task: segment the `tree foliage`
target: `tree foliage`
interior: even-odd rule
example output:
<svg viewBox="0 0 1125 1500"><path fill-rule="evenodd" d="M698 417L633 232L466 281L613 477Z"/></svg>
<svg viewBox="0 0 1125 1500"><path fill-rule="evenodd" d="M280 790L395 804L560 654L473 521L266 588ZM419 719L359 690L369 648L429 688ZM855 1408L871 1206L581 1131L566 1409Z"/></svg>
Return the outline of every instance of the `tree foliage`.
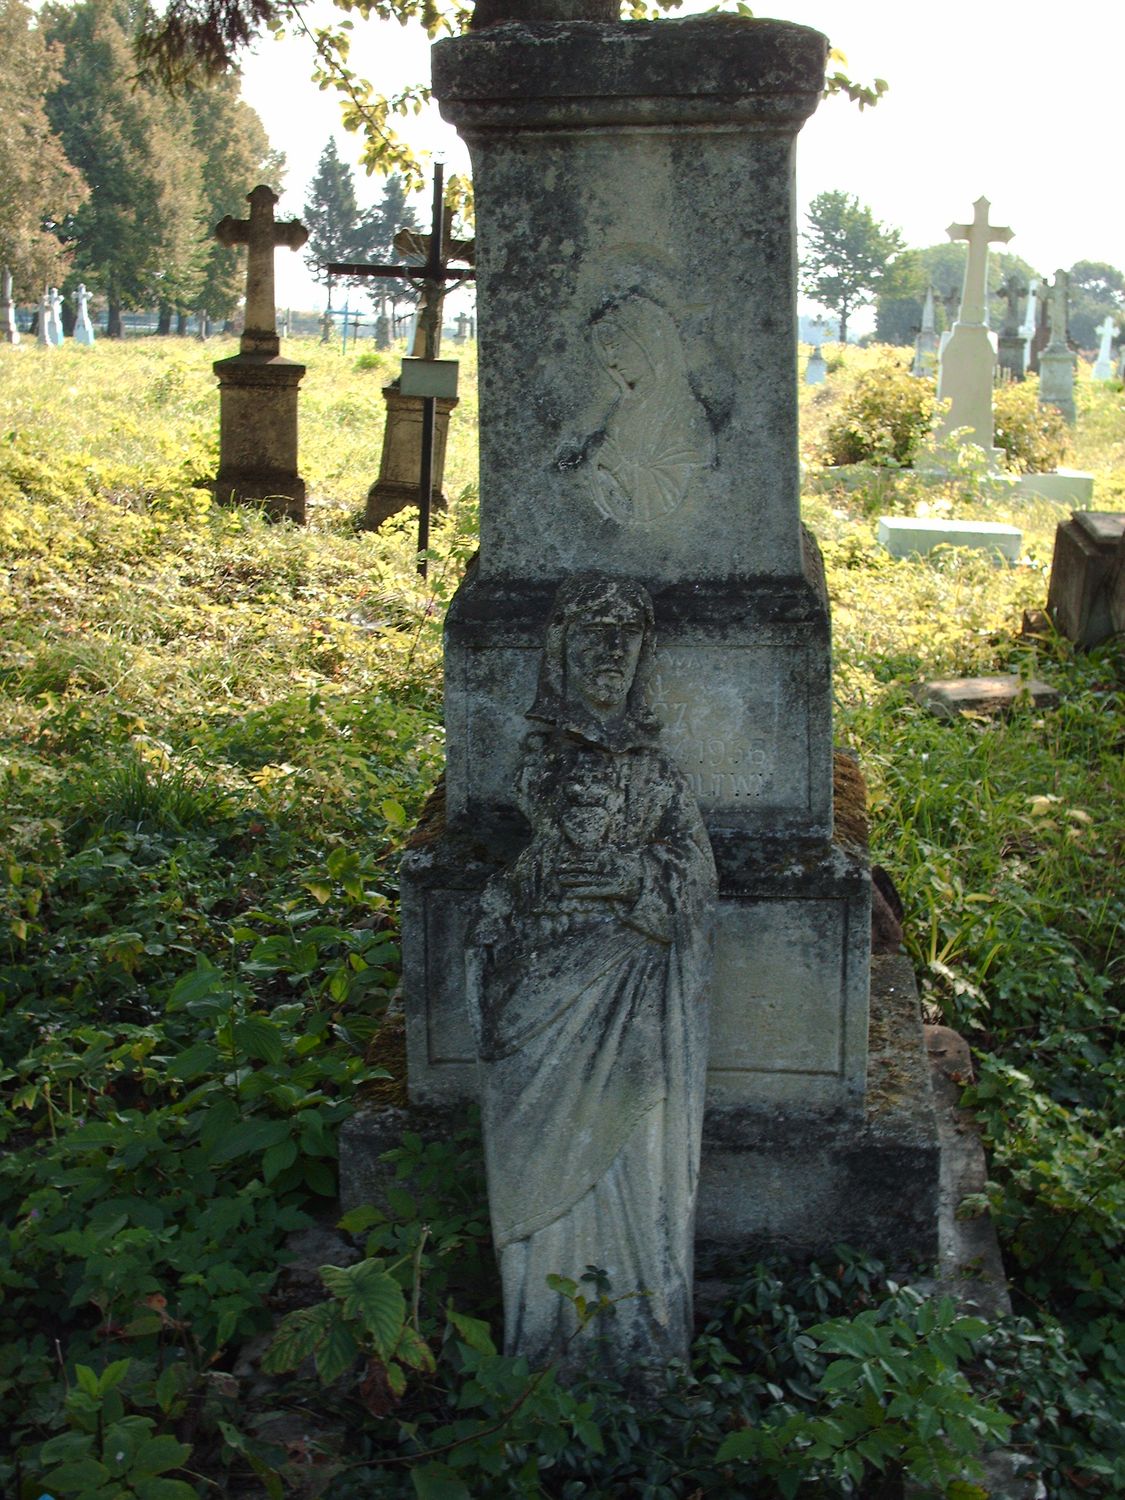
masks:
<svg viewBox="0 0 1125 1500"><path fill-rule="evenodd" d="M841 342L846 342L848 318L853 311L872 302L879 289L896 287L894 261L904 247L900 232L877 221L869 208L860 204L856 196L835 189L818 195L809 206L806 253L802 263L802 283L805 291L821 305L839 316Z"/></svg>
<svg viewBox="0 0 1125 1500"><path fill-rule="evenodd" d="M1099 343L1098 327L1107 315L1116 320L1120 329L1125 311L1125 273L1108 263L1080 260L1071 267L1069 274L1069 305L1068 318L1070 335L1080 348L1095 348Z"/></svg>
<svg viewBox="0 0 1125 1500"><path fill-rule="evenodd" d="M16 299L35 300L45 283L62 281L67 258L55 228L77 210L87 192L80 175L67 159L61 142L52 129L44 105L44 96L59 84L59 49L49 43L24 0L0 0L0 88L5 104L0 113L0 262L11 268Z"/></svg>

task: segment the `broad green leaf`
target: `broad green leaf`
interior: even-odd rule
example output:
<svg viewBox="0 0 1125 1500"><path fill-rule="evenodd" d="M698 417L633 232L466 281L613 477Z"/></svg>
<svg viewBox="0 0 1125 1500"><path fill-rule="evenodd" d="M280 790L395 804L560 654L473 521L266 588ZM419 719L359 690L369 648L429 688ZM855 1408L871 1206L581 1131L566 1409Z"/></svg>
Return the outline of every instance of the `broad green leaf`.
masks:
<svg viewBox="0 0 1125 1500"><path fill-rule="evenodd" d="M168 1064L166 1070L168 1076L186 1081L214 1072L218 1066L219 1056L217 1048L211 1043L197 1041L176 1056Z"/></svg>
<svg viewBox="0 0 1125 1500"><path fill-rule="evenodd" d="M473 1500L473 1495L450 1467L438 1463L429 1463L423 1467L411 1469L411 1476L417 1500Z"/></svg>
<svg viewBox="0 0 1125 1500"><path fill-rule="evenodd" d="M450 1305L446 1309L448 1320L463 1341L471 1348L484 1355L493 1355L497 1352L487 1322L459 1312Z"/></svg>
<svg viewBox="0 0 1125 1500"><path fill-rule="evenodd" d="M333 1317L329 1323L323 1340L315 1355L317 1373L324 1384L330 1384L348 1370L354 1362L360 1351L351 1331L333 1307Z"/></svg>
<svg viewBox="0 0 1125 1500"><path fill-rule="evenodd" d="M137 1500L198 1500L198 1493L194 1486L184 1481L159 1477L144 1477L134 1480L133 1487Z"/></svg>
<svg viewBox="0 0 1125 1500"><path fill-rule="evenodd" d="M263 1017L251 1016L234 1023L233 1034L236 1046L252 1058L272 1064L281 1063L285 1054L284 1042L279 1029L273 1022Z"/></svg>
<svg viewBox="0 0 1125 1500"><path fill-rule="evenodd" d="M268 1185L283 1171L293 1164L298 1154L296 1142L290 1138L268 1148L263 1155L263 1179Z"/></svg>
<svg viewBox="0 0 1125 1500"><path fill-rule="evenodd" d="M406 824L406 811L399 802L393 799L387 799L381 803L380 810L387 823L393 827L400 828Z"/></svg>
<svg viewBox="0 0 1125 1500"><path fill-rule="evenodd" d="M289 1138L290 1122L261 1119L250 1119L235 1125L216 1142L211 1154L211 1161L216 1164L231 1161L243 1155L261 1153Z"/></svg>
<svg viewBox="0 0 1125 1500"><path fill-rule="evenodd" d="M222 970L209 965L202 964L192 972L184 976L173 986L168 1003L170 1009L176 1009L208 997L220 991L224 984L224 975Z"/></svg>
<svg viewBox="0 0 1125 1500"><path fill-rule="evenodd" d="M262 1360L262 1370L268 1374L275 1374L294 1369L313 1354L323 1339L335 1315L335 1309L331 1303L322 1303L313 1307L298 1309L284 1318Z"/></svg>
<svg viewBox="0 0 1125 1500"><path fill-rule="evenodd" d="M148 1476L154 1476L181 1466L191 1454L191 1447L170 1435L161 1435L146 1439L138 1448L133 1460L134 1472Z"/></svg>
<svg viewBox="0 0 1125 1500"><path fill-rule="evenodd" d="M96 1494L100 1487L110 1480L110 1470L103 1464L91 1457L62 1465L44 1475L43 1484L48 1493L56 1490L62 1495L72 1495L93 1490Z"/></svg>
<svg viewBox="0 0 1125 1500"><path fill-rule="evenodd" d="M322 1266L318 1273L339 1301L341 1313L346 1319L360 1323L372 1337L381 1358L385 1361L394 1353L403 1330L406 1316L406 1305L402 1289L377 1260L364 1260L349 1268Z"/></svg>
<svg viewBox="0 0 1125 1500"><path fill-rule="evenodd" d="M331 899L332 887L328 883L316 880L303 882L304 888L309 891L320 905L324 905Z"/></svg>

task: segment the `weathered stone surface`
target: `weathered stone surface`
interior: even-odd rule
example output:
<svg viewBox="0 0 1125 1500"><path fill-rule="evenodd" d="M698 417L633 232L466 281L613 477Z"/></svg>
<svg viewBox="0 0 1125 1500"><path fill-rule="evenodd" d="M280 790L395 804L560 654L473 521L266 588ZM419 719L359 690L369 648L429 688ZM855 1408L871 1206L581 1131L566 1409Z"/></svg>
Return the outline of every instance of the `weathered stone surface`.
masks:
<svg viewBox="0 0 1125 1500"><path fill-rule="evenodd" d="M20 336L15 319L15 307L12 295L12 276L8 266L4 266L0 275L0 341L15 345L20 344Z"/></svg>
<svg viewBox="0 0 1125 1500"><path fill-rule="evenodd" d="M1056 273L1050 292L1049 307L1050 340L1039 356L1039 404L1056 406L1070 425L1077 421L1074 394L1075 369L1077 361L1068 344L1068 273L1060 269Z"/></svg>
<svg viewBox="0 0 1125 1500"><path fill-rule="evenodd" d="M1105 381L1113 378L1115 373L1115 363L1113 358L1112 345L1117 332L1116 322L1108 314L1097 330L1099 337L1099 350L1090 377L1096 381Z"/></svg>
<svg viewBox="0 0 1125 1500"><path fill-rule="evenodd" d="M935 518L879 517L876 539L895 558L927 555L940 546L976 548L991 551L1010 561L1018 560L1022 544L1022 531L1004 523L965 520L945 521Z"/></svg>
<svg viewBox="0 0 1125 1500"><path fill-rule="evenodd" d="M936 680L913 685L911 691L917 700L937 717L953 719L963 712L994 715L1004 713L1017 706L1054 707L1059 703L1058 690L1036 679L1021 679L1016 673L1002 675Z"/></svg>
<svg viewBox="0 0 1125 1500"><path fill-rule="evenodd" d="M247 196L252 209L248 220L236 220L228 214L215 228L215 237L226 246L248 245L246 310L239 354L212 365L220 384L220 467L211 489L219 503L263 504L271 516L305 522L306 485L297 472L298 387L307 367L279 356L274 287L274 254L278 245L297 250L308 239L308 231L299 222L275 223L273 213L278 195L261 184Z"/></svg>
<svg viewBox="0 0 1125 1500"><path fill-rule="evenodd" d="M993 452L992 386L996 359L995 345L988 331L987 272L989 243L1011 240L1012 230L989 224L989 201L982 197L975 202L973 223L951 225L947 231L951 240L969 242L960 309L949 340L942 344L937 387L938 398L952 403L941 419L939 431L947 435L967 428L965 440L979 445L990 458Z"/></svg>
<svg viewBox="0 0 1125 1500"><path fill-rule="evenodd" d="M512 22L524 24L551 23L577 21L613 22L620 18L620 0L477 0L471 24L474 29Z"/></svg>
<svg viewBox="0 0 1125 1500"><path fill-rule="evenodd" d="M1093 502L1094 476L1091 472L1062 468L1052 471L1019 475L1015 486L1021 493L1032 495L1076 508L1086 508Z"/></svg>
<svg viewBox="0 0 1125 1500"><path fill-rule="evenodd" d="M484 886L468 946L468 996L479 1066L480 1101L490 1212L504 1293L505 1349L536 1364L584 1357L586 1342L573 1307L545 1284L552 1272L578 1280L590 1264L604 1269L616 1294L633 1293L604 1332L613 1363L624 1368L686 1356L692 1327L692 1245L707 1053L709 968L716 873L707 834L682 772L657 747L657 726L645 699L654 635L651 599L639 584L581 573L562 584L553 607L515 786L532 835L518 856Z"/></svg>
<svg viewBox="0 0 1125 1500"><path fill-rule="evenodd" d="M367 494L364 527L373 530L408 506L418 506L421 474L422 426L422 399L402 395L395 383L383 388L382 395L387 408L379 475ZM458 404L458 400L438 399L435 417L431 508L437 510L447 510L448 502L443 490L444 470L451 413Z"/></svg>
<svg viewBox="0 0 1125 1500"><path fill-rule="evenodd" d="M1048 599L1048 611L1059 631L1081 648L1088 649L1107 639L1116 629L1111 611L1114 592L1120 586L1115 573L1125 533L1125 513L1075 512L1070 520L1057 527Z"/></svg>
<svg viewBox="0 0 1125 1500"><path fill-rule="evenodd" d="M87 346L93 346L95 342L95 336L88 310L88 294L84 284L79 284L76 293L76 311L74 331L74 338L77 343Z"/></svg>
<svg viewBox="0 0 1125 1500"><path fill-rule="evenodd" d="M809 385L816 385L824 382L827 375L827 365L820 348L816 347L810 355L805 369L804 382Z"/></svg>

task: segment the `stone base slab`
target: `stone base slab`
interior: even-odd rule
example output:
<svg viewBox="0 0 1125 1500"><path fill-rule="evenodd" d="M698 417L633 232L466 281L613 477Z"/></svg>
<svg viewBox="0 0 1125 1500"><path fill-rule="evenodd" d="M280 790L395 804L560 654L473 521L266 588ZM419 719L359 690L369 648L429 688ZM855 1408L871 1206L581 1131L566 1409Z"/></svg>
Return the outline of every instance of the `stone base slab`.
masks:
<svg viewBox="0 0 1125 1500"><path fill-rule="evenodd" d="M1024 474L1016 476L1015 487L1019 493L1069 505L1081 509L1089 507L1093 502L1094 478L1093 473L1063 468L1054 471Z"/></svg>
<svg viewBox="0 0 1125 1500"><path fill-rule="evenodd" d="M964 520L958 521L883 516L878 519L877 540L894 558L924 557L940 546L947 546L988 550L1009 561L1018 560L1022 545L1022 532L1017 528L1002 523Z"/></svg>
<svg viewBox="0 0 1125 1500"><path fill-rule="evenodd" d="M912 696L934 716L945 719L955 719L963 712L993 715L1007 712L1018 704L1044 708L1058 706L1059 694L1055 688L1035 679L1021 679L1018 674L1003 674L994 676L945 679L915 684L911 687Z"/></svg>
<svg viewBox="0 0 1125 1500"><path fill-rule="evenodd" d="M870 949L870 884L865 857L833 841L750 841L731 831L710 830L720 883L711 1003L711 1058L707 1089L716 1106L857 1111L864 1092L867 1021L867 972ZM409 1096L412 1103L429 1106L459 1103L476 1096L476 1049L465 990L464 954L485 881L513 858L527 836L518 826L442 825L441 811L433 810L402 865L403 994L407 1034Z"/></svg>
<svg viewBox="0 0 1125 1500"><path fill-rule="evenodd" d="M865 1108L860 1115L782 1107L750 1108L734 1106L711 1091L705 1120L697 1220L697 1248L703 1275L732 1258L779 1251L806 1258L845 1242L899 1264L938 1260L939 1139L914 977L908 959L896 955L876 957L871 964L870 1064ZM382 1198L395 1169L380 1161L381 1154L400 1143L404 1129L429 1137L448 1138L465 1122L465 1103L448 1100L442 1105L427 1095L424 1102L364 1109L342 1127L340 1146L340 1190L342 1211Z"/></svg>

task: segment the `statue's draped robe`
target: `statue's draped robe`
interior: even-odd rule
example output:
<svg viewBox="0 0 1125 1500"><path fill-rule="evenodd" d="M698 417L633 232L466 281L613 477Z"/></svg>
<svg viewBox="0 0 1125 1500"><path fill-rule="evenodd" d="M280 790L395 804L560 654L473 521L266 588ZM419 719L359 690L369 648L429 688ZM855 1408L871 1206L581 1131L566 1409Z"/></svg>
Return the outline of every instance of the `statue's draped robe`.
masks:
<svg viewBox="0 0 1125 1500"><path fill-rule="evenodd" d="M609 1273L613 1297L631 1294L617 1307L612 1336L617 1359L663 1361L686 1350L691 1330L692 1248L707 1047L706 984L715 878L711 849L696 805L678 768L648 744L613 750L558 729L529 736L519 782L520 797L535 834L522 856L486 887L469 965L481 1060L481 1106L492 1221L503 1281L507 1348L538 1362L561 1355L576 1324L571 1307L544 1283L551 1272L577 1279L592 1264ZM600 845L637 854L644 876L636 900L579 900L559 887L558 871L574 848L547 807L578 761L601 787L608 810Z"/></svg>

